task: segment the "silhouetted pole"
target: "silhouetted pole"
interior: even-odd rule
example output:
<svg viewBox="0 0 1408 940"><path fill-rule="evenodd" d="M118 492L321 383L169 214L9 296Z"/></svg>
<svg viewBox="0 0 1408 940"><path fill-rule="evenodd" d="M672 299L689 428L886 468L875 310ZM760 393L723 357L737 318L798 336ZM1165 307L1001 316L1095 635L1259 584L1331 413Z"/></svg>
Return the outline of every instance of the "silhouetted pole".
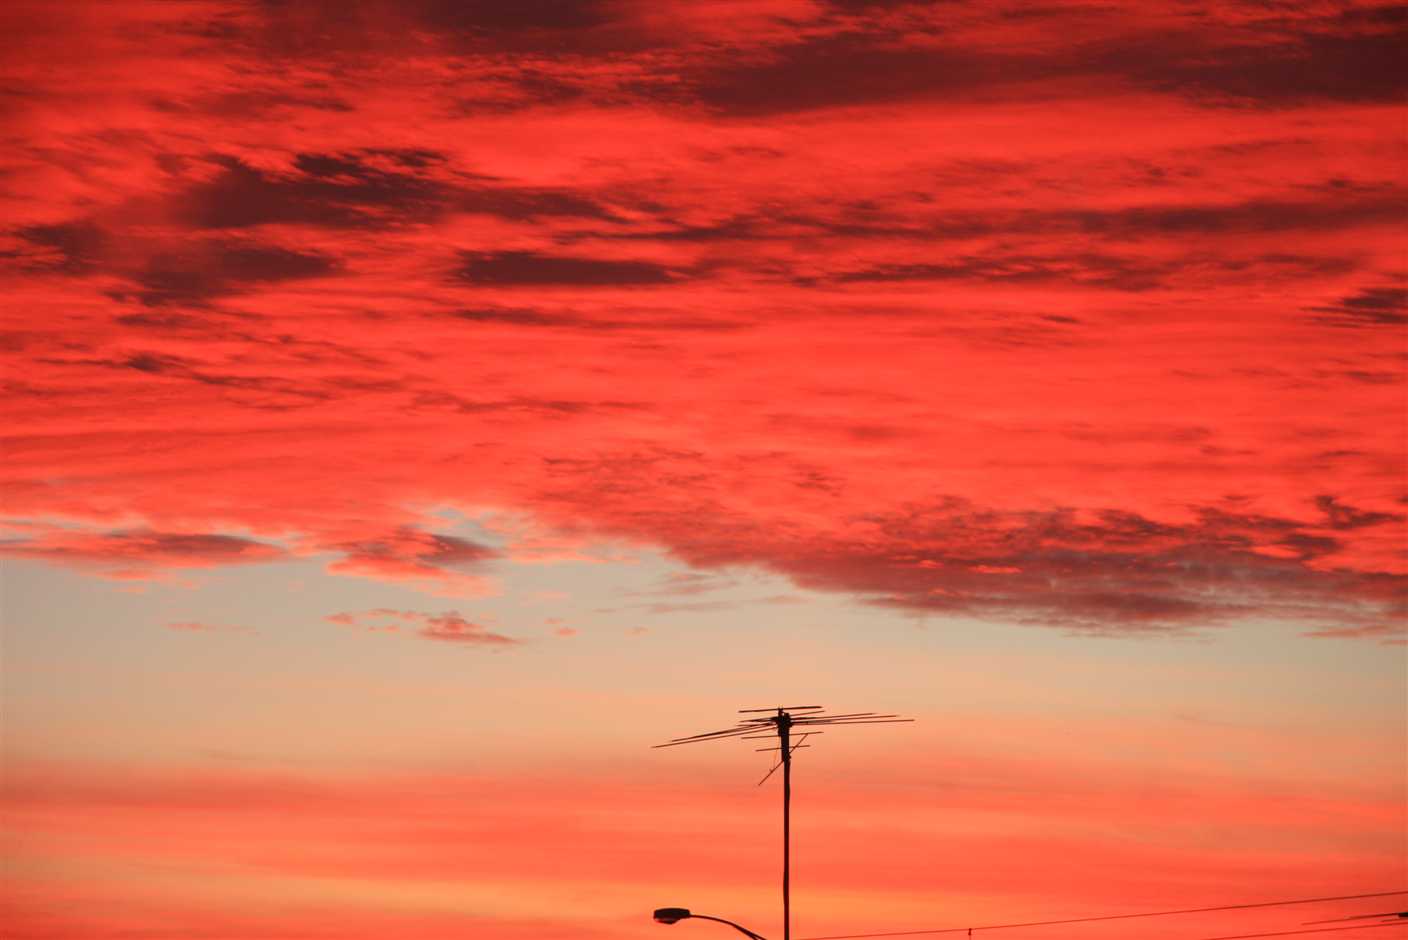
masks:
<svg viewBox="0 0 1408 940"><path fill-rule="evenodd" d="M757 716L740 719L733 727L673 739L653 747L661 748L736 737L746 740L770 739L775 732L780 747L757 749L761 751L780 751L780 759L758 783L761 787L780 767L783 771L783 890L784 940L790 940L790 784L791 752L796 749L811 746L803 743L810 735L822 733L817 729L823 726L907 722L914 720L893 715L865 712L834 715L826 714L821 705L796 706L741 709L738 714ZM790 733L793 726L801 728L796 746L791 743ZM678 909L663 909L668 916Z"/></svg>
<svg viewBox="0 0 1408 940"><path fill-rule="evenodd" d="M784 930L783 940L790 940L790 783L791 751L789 738L792 719L783 709L778 708L777 729L780 741L780 752L783 763L783 830L784 842L782 892L783 896Z"/></svg>

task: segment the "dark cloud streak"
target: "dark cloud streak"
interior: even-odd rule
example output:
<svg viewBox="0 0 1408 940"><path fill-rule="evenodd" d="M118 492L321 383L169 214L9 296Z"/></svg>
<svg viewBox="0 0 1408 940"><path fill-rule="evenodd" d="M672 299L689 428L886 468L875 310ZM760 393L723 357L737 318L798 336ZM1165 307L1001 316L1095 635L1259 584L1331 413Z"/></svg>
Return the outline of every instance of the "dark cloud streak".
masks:
<svg viewBox="0 0 1408 940"><path fill-rule="evenodd" d="M456 275L462 281L476 285L536 287L550 286L597 287L665 285L677 279L667 267L650 261L609 259L546 254L533 251L505 250L507 251L462 252Z"/></svg>

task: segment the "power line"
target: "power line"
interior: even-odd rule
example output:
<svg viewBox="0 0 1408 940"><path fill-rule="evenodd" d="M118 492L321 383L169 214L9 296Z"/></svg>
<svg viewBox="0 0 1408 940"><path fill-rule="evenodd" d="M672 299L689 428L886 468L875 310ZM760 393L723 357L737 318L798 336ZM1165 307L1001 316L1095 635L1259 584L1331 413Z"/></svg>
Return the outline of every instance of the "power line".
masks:
<svg viewBox="0 0 1408 940"><path fill-rule="evenodd" d="M1228 905L1210 907L1127 914L1119 914L1057 920L962 927L871 933L804 938L800 940L858 940L865 938L894 937L967 932L1025 927L1034 927L1088 923L1136 918L1231 911L1305 904L1390 897L1408 894L1407 890L1342 896L1324 897Z"/></svg>
<svg viewBox="0 0 1408 940"><path fill-rule="evenodd" d="M1346 926L1345 927L1320 928L1312 930L1301 930L1285 932L1264 933L1209 938L1205 940L1252 940L1256 938L1281 937L1288 936L1320 933L1336 931L1364 929L1389 926L1406 926L1390 922L1379 924Z"/></svg>
<svg viewBox="0 0 1408 940"><path fill-rule="evenodd" d="M1402 911L1400 912L1392 912L1364 914L1318 921L1306 922L1306 926L1328 923L1339 923L1353 920L1382 919L1390 919L1394 918L1403 919L1408 919L1408 911Z"/></svg>

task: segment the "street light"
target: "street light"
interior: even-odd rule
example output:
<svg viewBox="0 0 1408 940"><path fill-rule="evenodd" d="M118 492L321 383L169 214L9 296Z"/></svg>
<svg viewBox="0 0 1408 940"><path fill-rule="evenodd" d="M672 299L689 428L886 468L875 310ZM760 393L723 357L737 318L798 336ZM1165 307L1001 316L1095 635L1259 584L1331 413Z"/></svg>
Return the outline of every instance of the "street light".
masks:
<svg viewBox="0 0 1408 940"><path fill-rule="evenodd" d="M690 918L708 920L725 924L734 928L753 940L766 940L762 936L736 923L721 918L691 913L687 908L661 908L654 911L653 918L657 922L669 925L674 924L681 920Z"/></svg>

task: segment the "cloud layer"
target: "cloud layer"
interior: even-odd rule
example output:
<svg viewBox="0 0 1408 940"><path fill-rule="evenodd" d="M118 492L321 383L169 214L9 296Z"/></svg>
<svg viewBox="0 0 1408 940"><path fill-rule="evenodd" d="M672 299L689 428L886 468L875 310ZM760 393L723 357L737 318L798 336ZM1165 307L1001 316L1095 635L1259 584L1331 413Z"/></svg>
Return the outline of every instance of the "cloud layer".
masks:
<svg viewBox="0 0 1408 940"><path fill-rule="evenodd" d="M1311 635L1391 638L1404 601L1403 270L1394 228L1404 203L1394 111L1402 97L1402 9L1374 4L1132 4L1113 10L998 4L756 2L704 17L696 4L286 4L214 1L183 5L75 3L61 25L42 3L13 5L4 70L18 88L4 170L7 377L4 553L122 576L325 553L334 573L405 581L439 593L483 594L493 551L440 532L429 507L510 509L564 535L605 535L662 548L699 569L748 564L910 613L964 613L1105 634L1181 631L1258 615L1298 620Z"/></svg>

